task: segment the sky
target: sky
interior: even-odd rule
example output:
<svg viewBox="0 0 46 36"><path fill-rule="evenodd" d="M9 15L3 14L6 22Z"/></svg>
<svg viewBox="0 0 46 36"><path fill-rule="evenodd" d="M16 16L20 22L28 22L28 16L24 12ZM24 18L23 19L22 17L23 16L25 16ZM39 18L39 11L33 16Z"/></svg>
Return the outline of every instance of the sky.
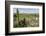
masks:
<svg viewBox="0 0 46 36"><path fill-rule="evenodd" d="M19 13L26 13L30 14L31 13L39 13L39 9L37 8L19 8L18 7ZM16 10L17 8L15 8L13 9L14 13L18 12Z"/></svg>

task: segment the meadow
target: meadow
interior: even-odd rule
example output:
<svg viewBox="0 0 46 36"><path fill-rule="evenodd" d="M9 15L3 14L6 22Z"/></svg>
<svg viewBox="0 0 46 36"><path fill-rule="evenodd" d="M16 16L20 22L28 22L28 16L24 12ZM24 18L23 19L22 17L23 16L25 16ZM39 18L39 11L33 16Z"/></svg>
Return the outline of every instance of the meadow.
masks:
<svg viewBox="0 0 46 36"><path fill-rule="evenodd" d="M27 14L23 13L25 14L18 14L20 15L15 14L13 15L14 21L13 19L14 24L13 22L14 25L14 28L19 27L38 27L39 25L39 13L35 14Z"/></svg>

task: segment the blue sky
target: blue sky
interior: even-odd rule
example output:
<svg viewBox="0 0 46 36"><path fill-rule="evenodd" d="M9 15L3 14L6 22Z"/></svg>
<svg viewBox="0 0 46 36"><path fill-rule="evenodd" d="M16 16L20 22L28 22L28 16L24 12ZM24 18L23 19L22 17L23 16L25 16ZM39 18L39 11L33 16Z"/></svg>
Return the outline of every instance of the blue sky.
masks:
<svg viewBox="0 0 46 36"><path fill-rule="evenodd" d="M21 13L30 13L28 14L33 13L39 13L39 9L37 8L18 8L20 14ZM16 13L16 8L12 9L14 10L14 13Z"/></svg>

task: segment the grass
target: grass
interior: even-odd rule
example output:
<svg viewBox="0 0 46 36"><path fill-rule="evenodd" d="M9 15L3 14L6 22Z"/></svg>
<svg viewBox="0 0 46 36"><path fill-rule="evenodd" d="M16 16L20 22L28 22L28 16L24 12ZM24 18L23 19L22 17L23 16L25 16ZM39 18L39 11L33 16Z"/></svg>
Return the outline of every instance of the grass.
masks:
<svg viewBox="0 0 46 36"><path fill-rule="evenodd" d="M39 14L19 14L19 22L18 22L18 17L17 17L17 14L14 14L14 20L13 21L15 22L13 24L14 24L14 28L16 28L16 27L38 27L39 26ZM21 22L24 21L24 18L25 18L25 24ZM36 18L37 18L37 21ZM16 15L16 16L15 16ZM20 23L19 23L20 22Z"/></svg>

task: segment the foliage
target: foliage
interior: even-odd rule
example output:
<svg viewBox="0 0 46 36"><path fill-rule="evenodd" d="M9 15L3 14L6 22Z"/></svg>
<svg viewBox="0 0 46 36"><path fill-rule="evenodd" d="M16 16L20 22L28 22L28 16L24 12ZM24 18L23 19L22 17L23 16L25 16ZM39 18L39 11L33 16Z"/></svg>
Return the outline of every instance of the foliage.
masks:
<svg viewBox="0 0 46 36"><path fill-rule="evenodd" d="M14 21L13 19L14 23L14 27L34 27L39 26L39 14L19 14L19 11L17 7L17 12L18 13L14 14ZM36 18L37 16L38 20L36 20ZM17 24L17 22L18 22L18 23ZM36 23L37 23L37 24L36 25Z"/></svg>

